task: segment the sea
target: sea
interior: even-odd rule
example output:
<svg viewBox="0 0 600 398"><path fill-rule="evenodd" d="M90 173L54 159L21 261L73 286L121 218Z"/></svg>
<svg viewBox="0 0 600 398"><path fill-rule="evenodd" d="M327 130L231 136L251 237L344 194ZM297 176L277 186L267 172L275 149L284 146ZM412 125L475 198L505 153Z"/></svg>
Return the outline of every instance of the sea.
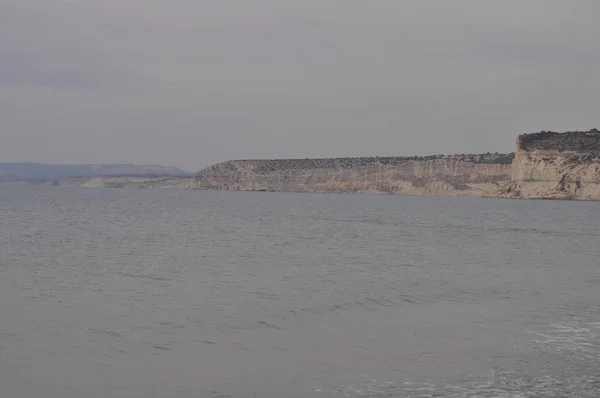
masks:
<svg viewBox="0 0 600 398"><path fill-rule="evenodd" d="M0 187L0 397L5 398L283 398L343 397L460 398L600 398L600 202L592 202L363 195L41 187Z"/></svg>

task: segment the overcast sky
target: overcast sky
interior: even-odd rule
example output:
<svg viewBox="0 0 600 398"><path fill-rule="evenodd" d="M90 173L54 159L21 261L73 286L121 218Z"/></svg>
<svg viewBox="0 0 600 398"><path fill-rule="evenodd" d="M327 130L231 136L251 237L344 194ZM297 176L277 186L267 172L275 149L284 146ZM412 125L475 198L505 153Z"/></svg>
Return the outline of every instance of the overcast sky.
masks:
<svg viewBox="0 0 600 398"><path fill-rule="evenodd" d="M36 161L54 163L95 163L126 162L174 165L193 171L218 161L243 158L378 156L513 150L517 134L546 130L559 131L600 127L600 1L590 0L221 0L0 0L0 161Z"/></svg>

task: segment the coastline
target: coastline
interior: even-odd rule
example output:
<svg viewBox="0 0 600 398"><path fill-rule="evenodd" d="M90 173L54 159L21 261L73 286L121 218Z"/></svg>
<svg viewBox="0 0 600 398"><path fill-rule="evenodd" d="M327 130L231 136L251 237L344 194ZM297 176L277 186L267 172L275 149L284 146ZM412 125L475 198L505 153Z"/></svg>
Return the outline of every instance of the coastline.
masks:
<svg viewBox="0 0 600 398"><path fill-rule="evenodd" d="M425 157L393 157L253 160L234 160L216 164L199 171L196 175L191 189L200 189L252 191L393 194L437 196L470 196L474 197L575 200L600 200L600 130L592 130L561 133L547 132L520 135L517 140L515 154L436 155ZM505 161L510 157L512 162Z"/></svg>

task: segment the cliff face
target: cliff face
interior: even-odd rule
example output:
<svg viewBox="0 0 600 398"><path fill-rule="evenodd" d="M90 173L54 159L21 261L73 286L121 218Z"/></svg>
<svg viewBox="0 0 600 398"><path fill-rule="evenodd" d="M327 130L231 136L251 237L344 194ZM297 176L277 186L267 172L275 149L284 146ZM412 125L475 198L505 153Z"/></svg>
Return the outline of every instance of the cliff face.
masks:
<svg viewBox="0 0 600 398"><path fill-rule="evenodd" d="M357 158L278 160L243 160L226 162L214 165L197 173L191 189L210 189L315 192L368 193L528 198L600 200L600 131L595 129L588 131L560 133L544 132L518 136L517 150L512 164L487 162L483 163L454 159L450 157L432 157L428 159L400 158Z"/></svg>
<svg viewBox="0 0 600 398"><path fill-rule="evenodd" d="M560 133L546 132L518 136L516 154L511 178L512 182L498 196L532 198L600 200L600 131L594 129L589 131Z"/></svg>
<svg viewBox="0 0 600 398"><path fill-rule="evenodd" d="M520 135L517 141L517 148L512 165L505 162L511 156L497 156L484 162L477 161L480 157L471 155L458 159L451 157L430 157L426 159L408 158L358 158L279 160L249 160L231 161L214 165L197 173L191 189L210 189L317 192L369 193L523 198L600 200L600 131L595 129L588 131L560 133L548 132Z"/></svg>
<svg viewBox="0 0 600 398"><path fill-rule="evenodd" d="M248 160L230 161L214 165L199 172L195 177L194 189L219 189L265 191L365 193L429 195L464 196L495 196L503 185L509 182L512 169L511 164L467 162L448 158L425 160L410 160L406 158L340 158L335 159L263 160Z"/></svg>

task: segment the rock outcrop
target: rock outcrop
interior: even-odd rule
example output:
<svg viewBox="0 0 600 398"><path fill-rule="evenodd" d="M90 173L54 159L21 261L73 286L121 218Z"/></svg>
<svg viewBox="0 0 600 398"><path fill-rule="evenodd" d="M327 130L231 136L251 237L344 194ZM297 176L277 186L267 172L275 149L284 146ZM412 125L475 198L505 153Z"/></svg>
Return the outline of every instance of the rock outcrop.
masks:
<svg viewBox="0 0 600 398"><path fill-rule="evenodd" d="M600 200L600 131L594 130L561 133L551 132L543 132L518 136L516 153L510 182L497 196L524 198L565 199Z"/></svg>

